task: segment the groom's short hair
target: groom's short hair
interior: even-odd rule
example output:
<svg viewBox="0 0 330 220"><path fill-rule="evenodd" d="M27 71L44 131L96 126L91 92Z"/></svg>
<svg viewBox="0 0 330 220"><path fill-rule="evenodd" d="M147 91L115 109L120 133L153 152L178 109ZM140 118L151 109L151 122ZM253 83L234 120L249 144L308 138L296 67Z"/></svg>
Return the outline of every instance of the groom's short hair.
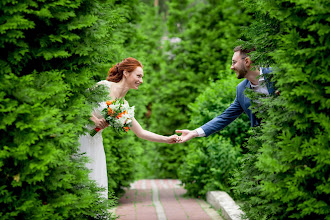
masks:
<svg viewBox="0 0 330 220"><path fill-rule="evenodd" d="M253 51L255 51L255 50L254 46L253 48L245 48L240 45L238 46L237 46L232 50L235 52L239 52L241 56L242 54L244 57L249 56L248 54Z"/></svg>

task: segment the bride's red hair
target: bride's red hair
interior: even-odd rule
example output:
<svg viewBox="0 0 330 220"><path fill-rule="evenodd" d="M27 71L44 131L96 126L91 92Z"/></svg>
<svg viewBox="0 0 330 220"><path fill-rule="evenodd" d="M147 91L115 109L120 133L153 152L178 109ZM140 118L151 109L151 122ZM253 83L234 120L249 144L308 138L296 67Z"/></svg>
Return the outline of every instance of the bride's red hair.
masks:
<svg viewBox="0 0 330 220"><path fill-rule="evenodd" d="M134 58L131 57L124 59L122 62L118 63L109 69L108 76L106 80L113 82L118 82L122 79L124 70L125 71L130 72L134 71L137 67L139 67L143 68L142 64L137 60Z"/></svg>

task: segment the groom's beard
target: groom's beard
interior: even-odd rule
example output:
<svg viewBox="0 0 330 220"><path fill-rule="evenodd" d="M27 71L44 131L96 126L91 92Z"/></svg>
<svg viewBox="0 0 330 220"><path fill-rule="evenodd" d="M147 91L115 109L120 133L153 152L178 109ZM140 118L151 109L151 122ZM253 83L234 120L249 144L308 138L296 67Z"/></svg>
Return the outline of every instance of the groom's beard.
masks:
<svg viewBox="0 0 330 220"><path fill-rule="evenodd" d="M242 65L240 69L239 68L237 78L240 79L245 78L246 75L248 71L245 66Z"/></svg>

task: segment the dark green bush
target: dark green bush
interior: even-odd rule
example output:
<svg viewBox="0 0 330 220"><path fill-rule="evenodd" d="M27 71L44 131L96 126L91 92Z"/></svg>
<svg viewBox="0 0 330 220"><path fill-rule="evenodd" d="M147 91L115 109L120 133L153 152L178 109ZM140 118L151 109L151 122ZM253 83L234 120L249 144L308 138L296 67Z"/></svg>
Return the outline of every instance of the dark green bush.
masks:
<svg viewBox="0 0 330 220"><path fill-rule="evenodd" d="M184 162L179 170L179 177L183 184L185 189L187 189L187 195L204 197L208 191L220 190L227 191L229 190L229 178L233 169L236 167L240 153L239 147L235 147L228 139L226 140L223 136L213 135L205 142L201 140L195 141L195 143L190 144L188 152Z"/></svg>
<svg viewBox="0 0 330 220"><path fill-rule="evenodd" d="M272 42L273 46L267 55L272 57L277 90L281 91L280 96L261 100L263 106L258 108L259 115L263 120L263 125L248 142L247 148L251 150L243 159L241 168L235 178L235 189L239 196L244 202L243 209L249 219L329 219L330 214L329 199L330 188L329 181L329 139L330 135L329 124L329 64L330 30L328 24L330 7L327 1L259 1L246 1L248 7L253 7L253 11L263 18L261 23L258 18L248 30L250 37L254 35L256 27L267 29L270 24L277 24L277 33L267 32L268 36L262 40L251 39L258 48L267 48L267 42Z"/></svg>
<svg viewBox="0 0 330 220"><path fill-rule="evenodd" d="M120 22L119 15L111 20L107 20L101 7L110 7L110 3L94 1L18 1L14 2L6 1L0 1L0 28L1 32L0 43L0 79L2 83L0 94L1 99L0 150L0 189L1 193L0 206L0 214L3 219L76 219L105 218L110 216L107 209L114 205L114 200L105 201L97 195L98 188L88 178L88 172L84 167L85 159L77 155L78 137L83 131L83 127L87 123L93 106L87 98L96 95L90 93L85 89L91 87L95 82L91 80L95 72L91 71L101 67L102 57L107 57L110 51L108 45L109 30ZM101 96L94 96L94 102Z"/></svg>

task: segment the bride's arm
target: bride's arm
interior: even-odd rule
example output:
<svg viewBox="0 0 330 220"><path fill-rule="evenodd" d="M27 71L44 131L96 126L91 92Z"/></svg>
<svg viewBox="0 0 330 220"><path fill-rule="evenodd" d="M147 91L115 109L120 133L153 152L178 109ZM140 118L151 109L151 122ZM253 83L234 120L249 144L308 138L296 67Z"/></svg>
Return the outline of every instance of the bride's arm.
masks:
<svg viewBox="0 0 330 220"><path fill-rule="evenodd" d="M132 125L131 129L136 135L138 137L149 141L163 143L167 143L171 144L172 143L176 143L178 136L176 135L169 136L165 136L159 135L149 131L143 129L140 124L139 124L135 118L134 117L132 121Z"/></svg>

